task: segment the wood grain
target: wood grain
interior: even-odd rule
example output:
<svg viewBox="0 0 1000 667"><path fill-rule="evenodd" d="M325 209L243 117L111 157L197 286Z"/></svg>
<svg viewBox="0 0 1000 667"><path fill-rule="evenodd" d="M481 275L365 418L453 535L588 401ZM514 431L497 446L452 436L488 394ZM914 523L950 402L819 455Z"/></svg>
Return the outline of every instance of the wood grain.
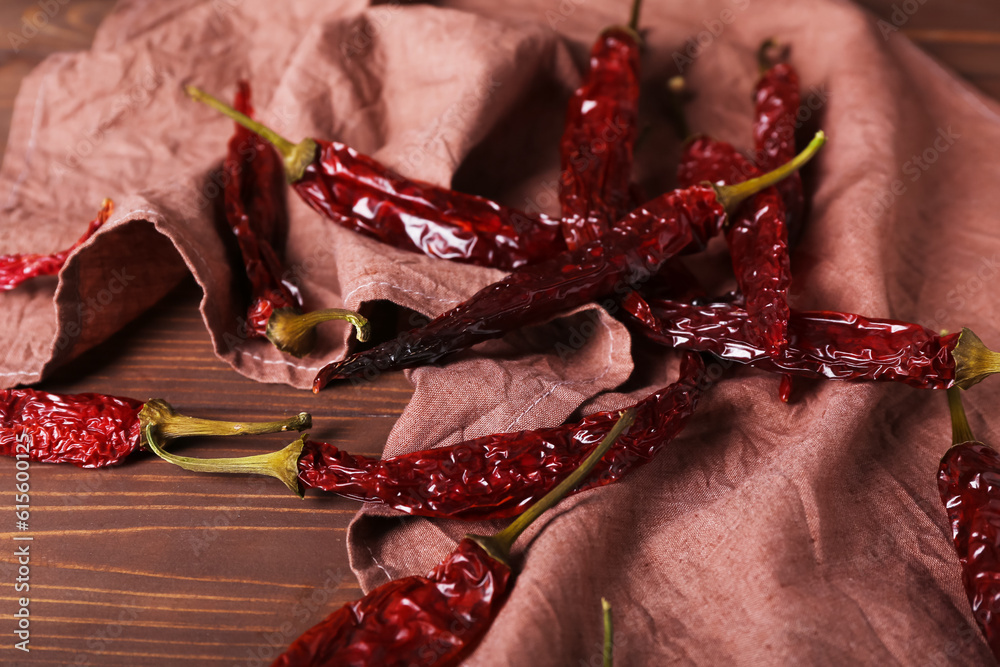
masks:
<svg viewBox="0 0 1000 667"><path fill-rule="evenodd" d="M43 465L32 466L30 531L31 541L31 654L13 650L11 615L16 608L13 516L0 521L0 564L0 660L3 664L112 665L173 665L186 662L209 665L266 665L291 640L335 606L361 594L348 565L343 536L357 504L345 500L311 495L303 502L270 479L193 475L146 455L116 470L90 471ZM163 397L188 414L219 419L277 419L306 409L314 415L313 435L357 452L376 455L411 395L411 387L401 374L388 374L362 389L339 385L317 396L283 386L258 384L241 377L215 358L198 312L200 290L189 280L147 315L43 383L46 389L65 392L96 391L140 398ZM0 7L0 153L5 145L13 102L20 80L49 52L86 47L113 0L73 0L42 21L39 4L25 0L5 0ZM926 2L897 27L986 93L1000 98L1000 4L990 0L963 3ZM177 446L197 455L234 456L273 450L289 441L285 435L238 439L204 439ZM893 22L898 0L862 0L882 20ZM13 462L0 462L0 497L14 498ZM24 35L25 20L43 25L29 40L7 49L10 34ZM12 499L0 504L13 514Z"/></svg>

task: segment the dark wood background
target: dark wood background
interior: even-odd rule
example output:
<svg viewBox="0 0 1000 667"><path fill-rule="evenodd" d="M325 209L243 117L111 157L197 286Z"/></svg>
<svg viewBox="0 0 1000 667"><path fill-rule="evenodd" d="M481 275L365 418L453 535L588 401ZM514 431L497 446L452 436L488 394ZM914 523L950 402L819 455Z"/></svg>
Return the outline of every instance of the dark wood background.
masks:
<svg viewBox="0 0 1000 667"><path fill-rule="evenodd" d="M0 462L0 507L11 511L0 525L0 580L0 664L172 665L184 660L200 664L266 665L299 633L337 605L361 595L348 566L344 536L357 504L334 498L296 499L271 479L195 475L146 456L123 468L101 471L38 465L31 467L31 571L31 654L15 651L12 615L16 608L14 541L14 465ZM201 291L189 280L140 320L42 384L45 389L62 392L96 391L140 398L162 396L188 414L221 419L275 419L307 409L315 416L314 435L356 452L378 455L394 422L410 398L411 388L401 373L388 374L362 389L336 385L318 398L284 386L257 384L238 375L214 357L197 308ZM1000 99L1000 3L990 0L961 3L927 0L904 25L902 31L986 93ZM0 10L0 154L6 144L13 102L22 78L50 52L87 48L100 19L114 6L112 0L70 0L19 52L7 48L7 36L44 9L33 0L2 0ZM290 438L277 435L250 439L204 440L184 448L195 455L236 456L280 448ZM890 19L898 0L865 0L861 3L883 18Z"/></svg>

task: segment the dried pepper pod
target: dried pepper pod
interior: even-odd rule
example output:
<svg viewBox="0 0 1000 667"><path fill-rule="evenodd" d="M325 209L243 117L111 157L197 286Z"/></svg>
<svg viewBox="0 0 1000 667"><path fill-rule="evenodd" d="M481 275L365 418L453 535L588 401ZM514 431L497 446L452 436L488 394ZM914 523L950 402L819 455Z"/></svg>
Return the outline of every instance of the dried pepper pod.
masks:
<svg viewBox="0 0 1000 667"><path fill-rule="evenodd" d="M566 249L558 222L543 216L531 216L483 198L450 190L424 182L406 179L374 160L341 143L308 139L295 145L273 131L197 88L189 85L186 89L191 97L216 109L271 143L282 156L287 179L301 198L318 212L340 225L395 247L439 258L508 270L543 260Z"/></svg>
<svg viewBox="0 0 1000 667"><path fill-rule="evenodd" d="M952 537L961 565L963 582L974 617L995 657L1000 661L1000 510L1000 453L975 439L967 421L958 388L952 388L947 391L952 420L953 445L941 459L937 478L940 497L948 515Z"/></svg>
<svg viewBox="0 0 1000 667"><path fill-rule="evenodd" d="M629 188L637 128L639 93L639 51L641 40L638 33L638 14L641 0L634 0L629 25L610 27L603 31L591 49L588 73L569 101L564 132L560 142L561 172L559 195L562 212L561 225L568 249L575 249L598 238L631 210Z"/></svg>
<svg viewBox="0 0 1000 667"><path fill-rule="evenodd" d="M550 491L562 476L579 466L592 445L609 433L618 419L619 411L607 411L587 416L579 422L558 427L486 436L452 445L382 459L350 454L326 443L309 440L305 436L276 453L238 458L204 459L157 452L168 461L188 470L215 473L248 473L274 476L301 496L300 488L315 488L360 501L381 503L412 515L470 520L498 519L515 516ZM617 441L579 491L615 482L650 460L680 432L695 409L701 394L704 366L698 354L688 353L683 357L678 380L628 408L635 412L635 426Z"/></svg>
<svg viewBox="0 0 1000 667"><path fill-rule="evenodd" d="M86 231L72 246L65 250L50 254L17 254L0 256L0 292L14 289L25 281L38 276L55 275L61 270L70 254L92 237L96 232L110 217L113 212L113 202L109 199L104 199L99 212L94 220L90 222Z"/></svg>
<svg viewBox="0 0 1000 667"><path fill-rule="evenodd" d="M773 40L766 40L757 52L761 74L754 91L754 116L753 129L756 166L765 171L783 163L796 154L795 135L798 124L798 114L801 104L800 82L797 72L786 60L788 51ZM805 203L801 175L797 173L776 186L785 205L785 221L789 246L800 236ZM777 58L771 55L777 51Z"/></svg>
<svg viewBox="0 0 1000 667"><path fill-rule="evenodd" d="M777 182L809 160L825 142L825 136L819 132L807 149L792 161L761 177L730 186L697 186L665 194L634 211L598 240L539 264L522 268L498 282L484 288L455 308L439 316L423 327L406 332L394 340L328 365L317 374L313 389L316 393L332 380L364 376L372 372L431 364L450 354L524 326L537 323L557 312L581 305L606 295L627 293L636 277L656 274L671 257L692 246L703 245L722 228L729 214L745 199Z"/></svg>
<svg viewBox="0 0 1000 667"><path fill-rule="evenodd" d="M269 339L279 350L301 357L310 352L316 343L315 326L329 320L348 320L356 329L358 341L366 340L369 333L367 320L355 312L341 309L328 309L301 314L302 299L296 286L283 278L285 271L274 244L287 230L288 223L284 197L283 163L274 148L249 129L237 124L234 136L230 139L223 170L225 176L224 203L226 221L236 237L250 284L253 302L248 311L247 326L250 335ZM249 83L240 81L234 107L247 116L253 116Z"/></svg>
<svg viewBox="0 0 1000 667"><path fill-rule="evenodd" d="M792 311L789 321L788 345L778 357L749 342L749 317L744 309L728 303L693 304L663 299L645 299L629 296L624 303L625 310L641 325L641 333L653 341L676 348L712 353L718 357L772 372L806 377L846 380L894 381L920 388L943 389L953 386L967 388L1000 371L1000 355L988 349L971 330L965 329L959 334L939 335L920 325L887 319L868 318L855 314L826 311Z"/></svg>
<svg viewBox="0 0 1000 667"><path fill-rule="evenodd" d="M626 411L615 426L577 469L505 529L492 536L467 535L450 555L425 576L410 576L383 584L359 600L343 606L303 634L273 663L272 667L313 667L323 665L343 667L441 667L455 665L468 655L487 632L506 598L512 579L510 552L515 541L530 524L583 480L617 438L631 424L632 414Z"/></svg>
<svg viewBox="0 0 1000 667"><path fill-rule="evenodd" d="M224 422L194 418L177 414L169 404L157 398L144 403L133 399L92 393L64 395L23 388L0 390L0 455L21 457L31 461L51 463L69 463L89 469L119 464L129 455L144 447L143 431L147 427L154 427L164 440L185 436L261 434L310 428L312 418L305 412L285 420L263 423Z"/></svg>

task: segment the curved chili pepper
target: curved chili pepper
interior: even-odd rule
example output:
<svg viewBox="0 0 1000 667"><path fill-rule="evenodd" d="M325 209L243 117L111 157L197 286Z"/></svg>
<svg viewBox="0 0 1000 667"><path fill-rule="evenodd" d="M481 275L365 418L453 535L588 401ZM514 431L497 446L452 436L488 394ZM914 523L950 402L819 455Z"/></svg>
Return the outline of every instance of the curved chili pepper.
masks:
<svg viewBox="0 0 1000 667"><path fill-rule="evenodd" d="M379 502L409 514L472 520L502 518L519 514L523 508L549 491L566 471L577 466L593 443L608 433L617 419L618 411L595 413L574 424L523 432L491 435L445 447L405 454L384 460L349 454L325 443L307 441L298 464L298 478L304 487L320 489L365 502ZM698 354L685 355L677 382L659 390L632 406L636 413L635 426L617 442L578 491L619 481L634 468L648 462L679 433L697 406L704 367Z"/></svg>
<svg viewBox="0 0 1000 667"><path fill-rule="evenodd" d="M807 377L848 380L896 381L920 388L941 389L956 386L967 388L1000 371L1000 355L989 350L971 330L965 329L960 333L941 336L919 325L892 320L868 318L854 314L823 311L791 311L788 345L779 356L772 356L765 350L748 342L749 318L745 310L731 304L718 303L697 305L667 300L630 297L624 301L624 309L642 325L642 334L656 342L678 348L712 353L721 358L773 372Z"/></svg>
<svg viewBox="0 0 1000 667"><path fill-rule="evenodd" d="M635 0L630 25L605 29L591 49L588 72L582 84L574 93L568 105L565 129L560 143L561 175L559 194L562 211L561 226L568 248L573 249L597 239L630 210L629 186L637 128L639 89L639 54L640 40L637 30L639 0Z"/></svg>
<svg viewBox="0 0 1000 667"><path fill-rule="evenodd" d="M358 340L365 341L368 336L368 321L352 311L335 308L301 314L302 299L296 285L282 278L284 269L272 242L286 232L288 224L285 206L282 162L274 148L255 133L237 123L234 136L230 139L223 169L226 179L224 202L226 219L237 240L251 286L252 302L247 317L248 333L252 336L267 338L280 350L301 357L310 352L316 343L315 326L319 323L336 319L349 321L355 326ZM252 117L249 83L240 80L234 106L242 113Z"/></svg>
<svg viewBox="0 0 1000 667"><path fill-rule="evenodd" d="M128 398L89 393L72 395L62 395L25 388L0 390L0 455L13 456L27 453L27 460L50 463L70 463L80 467L94 468L120 464L128 456L143 446L143 427L153 425L164 438L200 435L228 435L268 433L309 428L312 418L305 412L283 421L264 423L240 423L205 420L178 415L165 401L154 399L144 403Z"/></svg>
<svg viewBox="0 0 1000 667"><path fill-rule="evenodd" d="M225 114L270 142L282 156L288 180L302 199L318 212L336 223L395 247L439 258L508 270L543 260L566 249L558 222L543 216L531 216L483 198L450 190L424 182L406 179L374 160L341 143L308 139L294 145L266 127L192 86L185 88L190 96Z"/></svg>
<svg viewBox="0 0 1000 667"><path fill-rule="evenodd" d="M941 459L937 478L940 497L948 515L953 540L961 565L963 582L974 617L994 656L1000 661L1000 511L1000 453L975 439L971 432L957 388L948 389L953 429L953 445Z"/></svg>
<svg viewBox="0 0 1000 667"><path fill-rule="evenodd" d="M747 197L770 185L811 158L826 139L819 132L808 148L793 161L762 177L731 186L697 186L665 194L633 212L598 240L540 264L526 267L483 289L455 308L439 316L426 325L403 334L396 339L328 365L317 374L313 388L316 393L332 380L363 376L368 372L430 364L452 353L482 341L499 337L514 329L539 322L556 312L577 306L612 293L625 294L636 277L657 272L667 260L693 244L703 245L720 230L727 218L727 211L733 210Z"/></svg>
<svg viewBox="0 0 1000 667"><path fill-rule="evenodd" d="M548 494L502 531L492 536L467 535L453 552L427 575L405 577L379 586L361 599L343 606L303 634L273 663L272 667L313 667L324 665L343 667L439 667L455 665L473 649L487 632L505 600L511 581L511 570L508 564L512 545L527 526L578 484L630 423L632 415L628 411L581 465Z"/></svg>
<svg viewBox="0 0 1000 667"><path fill-rule="evenodd" d="M104 199L100 210L83 235L68 249L51 254L17 254L0 256L0 292L12 290L27 280L35 277L47 275L55 275L61 270L70 254L92 237L96 232L110 217L113 212L113 202L109 199Z"/></svg>

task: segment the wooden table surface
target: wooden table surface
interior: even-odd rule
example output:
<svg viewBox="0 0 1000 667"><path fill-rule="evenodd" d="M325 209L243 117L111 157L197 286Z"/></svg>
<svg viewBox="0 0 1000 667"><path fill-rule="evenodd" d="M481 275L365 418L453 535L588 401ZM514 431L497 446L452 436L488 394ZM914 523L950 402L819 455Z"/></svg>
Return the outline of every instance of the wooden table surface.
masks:
<svg viewBox="0 0 1000 667"><path fill-rule="evenodd" d="M0 492L11 515L0 536L0 571L0 664L173 665L185 660L208 665L267 665L289 642L336 605L361 595L348 565L344 537L357 504L342 499L310 496L304 503L271 479L195 475L146 456L123 468L100 471L37 465L31 468L31 518L31 565L30 578L31 652L27 655L13 648L16 569L13 508L14 466L0 461ZM388 374L363 389L337 385L317 398L284 386L257 384L238 375L214 356L198 310L200 290L189 280L146 315L42 384L42 388L63 392L96 391L140 398L162 396L187 413L217 419L275 419L307 409L315 416L313 434L356 452L378 455L389 432L410 397L411 387L401 373ZM957 3L928 0L902 26L902 31L986 93L1000 99L1000 4L993 0ZM25 18L45 26L18 49L0 49L0 153L5 145L13 103L21 79L50 52L86 48L101 18L113 7L111 0L71 0L43 22L42 4L28 0L3 0L0 13L0 45L6 47L11 33L20 34ZM290 439L282 435L195 442L184 449L194 455L237 456L278 448ZM865 0L861 3L890 23L897 0Z"/></svg>

